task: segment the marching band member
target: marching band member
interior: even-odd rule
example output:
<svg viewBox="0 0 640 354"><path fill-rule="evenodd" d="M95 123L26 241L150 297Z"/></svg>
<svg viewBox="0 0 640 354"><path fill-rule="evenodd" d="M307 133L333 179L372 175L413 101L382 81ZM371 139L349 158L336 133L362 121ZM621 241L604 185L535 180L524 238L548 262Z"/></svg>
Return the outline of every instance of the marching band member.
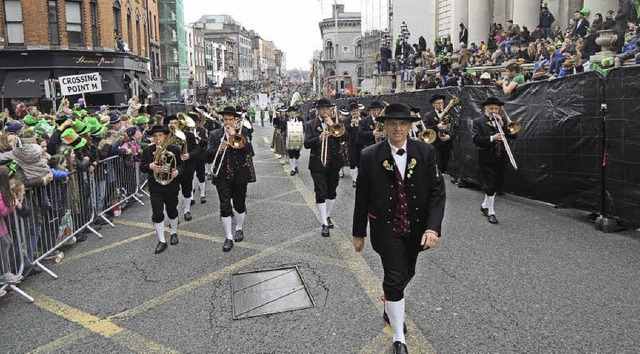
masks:
<svg viewBox="0 0 640 354"><path fill-rule="evenodd" d="M308 165L314 184L316 204L322 225L321 237L330 237L330 230L333 226L330 216L335 203L336 191L339 181L339 171L344 163L342 148L343 135L337 136L332 134L330 130L336 123L336 118L333 114L335 107L328 99L322 98L316 102L316 119L306 122L304 128L304 147L311 150Z"/></svg>
<svg viewBox="0 0 640 354"><path fill-rule="evenodd" d="M338 121L344 124L347 129L348 138L347 141L347 147L350 145L351 134L349 130L349 126L351 125L350 114L349 110L347 106L340 106L337 111L340 115ZM341 167L339 171L339 178L344 178L345 175L344 170L345 166L349 166L348 155L348 148L343 150L343 157L344 163Z"/></svg>
<svg viewBox="0 0 640 354"><path fill-rule="evenodd" d="M361 115L361 106L356 103L352 103L349 107L349 113L350 115L348 120L345 124L349 133L348 148L348 159L352 183L352 187L356 188L356 184L358 173L358 168L361 151L363 147L358 140L358 133L360 129L360 124L362 120Z"/></svg>
<svg viewBox="0 0 640 354"><path fill-rule="evenodd" d="M483 116L474 120L472 129L473 135L473 142L478 148L478 159L482 184L482 188L485 193L484 200L481 207L481 211L490 223L494 224L498 223L495 213L494 205L496 192L501 188L504 176L505 163L509 161L505 156L507 154L505 150L504 140L508 138L515 138L515 135L509 135L505 128L506 137L500 134L495 124L499 124L505 127L502 118L499 114L500 107L505 104L496 97L490 97L481 104L484 108L484 112Z"/></svg>
<svg viewBox="0 0 640 354"><path fill-rule="evenodd" d="M181 145L186 144L186 152L181 150L181 157L184 162L184 171L180 177L180 181L183 198L183 212L184 220L188 221L192 220L192 216L190 212L190 207L192 203L193 180L195 172L198 153L198 144L197 146L194 133L185 129L187 127L181 127L182 124L176 115L171 115L164 118L166 125L175 127L173 129L181 129L186 139L182 141L178 138L176 141L177 145Z"/></svg>
<svg viewBox="0 0 640 354"><path fill-rule="evenodd" d="M435 110L430 111L424 116L423 121L427 128L432 129L436 132L440 132L446 128L446 125L441 121L444 108L444 101L447 97L441 94L440 94L436 94L431 97L429 101ZM439 157L439 165L441 173L446 173L447 170L452 148L452 143L451 136L447 134L442 134L438 133L436 139L432 145L435 147Z"/></svg>
<svg viewBox="0 0 640 354"><path fill-rule="evenodd" d="M418 254L422 251L436 246L439 239L446 200L444 180L438 170L435 149L427 144L408 138L412 122L420 118L410 116L410 108L403 104L391 104L386 108L384 116L378 118L384 123L388 139L362 150L360 165L361 173L357 184L353 220L353 242L356 252L363 250L368 223L371 236L372 248L380 255L384 273L383 284L385 307L383 318L389 322L393 331L393 345L394 353L407 354L404 330L405 305L404 290L415 273Z"/></svg>
<svg viewBox="0 0 640 354"><path fill-rule="evenodd" d="M358 140L360 144L363 148L375 144L377 140L382 139L384 135L383 131L377 130L376 126L379 121L377 121L377 117L379 117L384 107L381 103L377 101L373 101L369 109L369 113L370 115L362 119L360 123L360 128L358 132Z"/></svg>
<svg viewBox="0 0 640 354"><path fill-rule="evenodd" d="M176 169L170 172L170 177L165 175L165 178L170 178L171 182L167 185L163 185L158 182L154 176L154 173L159 174L165 172L162 166L156 163L161 157L156 155L162 153L161 149L170 133L170 129L161 125L155 125L149 132L153 137L154 143L145 148L142 153L140 166L141 172L148 174L148 187L152 209L152 220L159 241L155 249L156 254L163 252L167 247L164 232L164 210L166 209L167 217L169 218L171 231L170 238L171 245L175 245L179 242L177 233L178 219L178 212L177 208L180 183L179 175L184 171L184 165L181 156L180 148L173 144L165 147L166 151L172 153L176 162ZM166 161L167 165L172 161Z"/></svg>
<svg viewBox="0 0 640 354"><path fill-rule="evenodd" d="M196 112L190 112L188 115L193 119L196 125L193 132L197 148L197 153L194 153L193 159L195 160L195 176L198 182L198 188L200 192L200 203L202 204L206 203L206 168L205 153L208 143L207 139L208 133L204 126L206 122L206 117ZM192 196L195 192L195 186L192 192Z"/></svg>
<svg viewBox="0 0 640 354"><path fill-rule="evenodd" d="M290 149L287 145L287 151L289 159L290 167L290 175L293 176L298 173L298 161L300 157L300 148L296 149ZM287 109L288 118L282 120L283 124L281 124L281 130L286 138L288 133L287 126L287 122L292 121L302 122L302 118L297 115L298 108L291 106Z"/></svg>
<svg viewBox="0 0 640 354"><path fill-rule="evenodd" d="M231 250L235 242L240 242L244 239L243 226L245 220L247 187L252 178L250 167L250 161L253 151L249 136L250 132L248 128L238 124L240 115L234 107L226 107L220 112L223 120L223 127L210 133L208 138L207 161L213 164L213 176L212 180L217 190L220 203L220 217L226 239L223 246L223 251L227 252ZM236 221L235 234L232 234L232 215L235 215ZM243 138L244 144L235 145L235 138Z"/></svg>

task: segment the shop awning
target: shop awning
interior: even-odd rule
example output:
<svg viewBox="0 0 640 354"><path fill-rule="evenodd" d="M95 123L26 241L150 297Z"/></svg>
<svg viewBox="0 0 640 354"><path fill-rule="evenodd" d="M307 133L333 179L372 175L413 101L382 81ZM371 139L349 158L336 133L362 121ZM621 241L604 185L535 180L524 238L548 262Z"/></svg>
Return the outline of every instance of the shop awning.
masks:
<svg viewBox="0 0 640 354"><path fill-rule="evenodd" d="M103 94L122 93L124 92L124 88L122 76L119 72L109 71L100 71L100 75L102 80L102 92L95 92L98 94Z"/></svg>
<svg viewBox="0 0 640 354"><path fill-rule="evenodd" d="M8 72L2 84L5 98L39 98L44 97L44 88L43 84L45 80L49 79L50 74L50 70L26 71L13 70Z"/></svg>
<svg viewBox="0 0 640 354"><path fill-rule="evenodd" d="M163 91L161 87L152 81L151 81L147 75L143 74L136 74L140 82L140 86L147 94L158 93L163 93Z"/></svg>

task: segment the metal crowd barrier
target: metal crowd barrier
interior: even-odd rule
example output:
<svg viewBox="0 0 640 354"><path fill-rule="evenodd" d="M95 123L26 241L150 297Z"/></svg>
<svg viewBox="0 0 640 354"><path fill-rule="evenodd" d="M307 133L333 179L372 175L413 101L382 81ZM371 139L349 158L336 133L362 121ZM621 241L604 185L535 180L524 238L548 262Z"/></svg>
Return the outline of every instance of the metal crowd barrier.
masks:
<svg viewBox="0 0 640 354"><path fill-rule="evenodd" d="M99 161L94 171L96 183L95 193L96 193L95 203L97 215L106 223L115 228L115 226L108 218L107 213L118 217L122 210L126 208L133 199L144 206L140 198L142 189L140 174L139 163L134 155L125 155L123 156L113 156L103 160Z"/></svg>
<svg viewBox="0 0 640 354"><path fill-rule="evenodd" d="M132 200L144 205L140 198L142 193L146 193L142 188L146 182L141 183L139 163L133 155L111 157L98 162L94 171L74 171L69 173L68 178L54 181L43 187L26 189L22 204L24 208L12 212L0 220L5 222L7 233L0 236L0 291L12 290L31 302L35 300L17 286L33 267L40 269L56 279L57 275L44 264L48 262L59 263L64 257L63 247L77 242L78 235L85 233L92 233L101 238L101 234L90 225L99 217L114 228L115 226L105 215L110 212L116 214ZM3 231L0 222L0 233Z"/></svg>

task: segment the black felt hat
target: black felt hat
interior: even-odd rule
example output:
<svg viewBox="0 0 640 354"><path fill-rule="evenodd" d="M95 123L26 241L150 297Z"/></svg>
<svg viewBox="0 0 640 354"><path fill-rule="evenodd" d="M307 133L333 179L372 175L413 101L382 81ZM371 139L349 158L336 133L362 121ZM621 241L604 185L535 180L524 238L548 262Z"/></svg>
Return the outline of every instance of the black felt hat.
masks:
<svg viewBox="0 0 640 354"><path fill-rule="evenodd" d="M380 121L383 122L388 119L406 120L412 122L420 120L420 117L411 117L411 109L408 105L400 103L394 103L388 105L385 109L384 116L376 117L376 121Z"/></svg>
<svg viewBox="0 0 640 354"><path fill-rule="evenodd" d="M294 106L289 106L287 110L287 112L294 112L298 111L298 108Z"/></svg>
<svg viewBox="0 0 640 354"><path fill-rule="evenodd" d="M372 101L371 106L370 104L369 109L381 108L385 108L383 107L385 106L378 101Z"/></svg>
<svg viewBox="0 0 640 354"><path fill-rule="evenodd" d="M315 107L318 108L329 107L333 107L336 105L332 103L331 102L331 101L325 98L322 98L316 102Z"/></svg>
<svg viewBox="0 0 640 354"><path fill-rule="evenodd" d="M218 112L221 115L232 115L236 117L238 117L241 115L236 109L236 107L230 106L226 106L223 110Z"/></svg>
<svg viewBox="0 0 640 354"><path fill-rule="evenodd" d="M170 130L167 126L159 125L154 125L151 129L147 131L148 136L149 135L152 135L156 133L161 132L167 134L171 133L170 132Z"/></svg>
<svg viewBox="0 0 640 354"><path fill-rule="evenodd" d="M481 103L482 106L493 105L504 106L504 102L501 101L497 98L493 96L489 96L485 101Z"/></svg>
<svg viewBox="0 0 640 354"><path fill-rule="evenodd" d="M348 108L349 111L357 110L360 109L358 104L356 103L351 103Z"/></svg>
<svg viewBox="0 0 640 354"><path fill-rule="evenodd" d="M442 94L436 94L430 97L429 103L433 103L435 101L440 99L445 100L446 98L446 96Z"/></svg>
<svg viewBox="0 0 640 354"><path fill-rule="evenodd" d="M421 108L419 107L411 107L411 112L415 113L419 113L421 110Z"/></svg>

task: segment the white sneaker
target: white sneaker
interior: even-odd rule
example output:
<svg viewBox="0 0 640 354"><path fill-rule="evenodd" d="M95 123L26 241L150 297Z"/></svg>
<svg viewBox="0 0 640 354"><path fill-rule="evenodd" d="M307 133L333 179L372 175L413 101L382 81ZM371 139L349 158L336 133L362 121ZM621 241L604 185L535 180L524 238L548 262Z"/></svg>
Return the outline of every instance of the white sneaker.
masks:
<svg viewBox="0 0 640 354"><path fill-rule="evenodd" d="M19 275L16 275L12 273L5 273L4 275L0 276L0 282L9 283L14 283L20 281L23 277Z"/></svg>

